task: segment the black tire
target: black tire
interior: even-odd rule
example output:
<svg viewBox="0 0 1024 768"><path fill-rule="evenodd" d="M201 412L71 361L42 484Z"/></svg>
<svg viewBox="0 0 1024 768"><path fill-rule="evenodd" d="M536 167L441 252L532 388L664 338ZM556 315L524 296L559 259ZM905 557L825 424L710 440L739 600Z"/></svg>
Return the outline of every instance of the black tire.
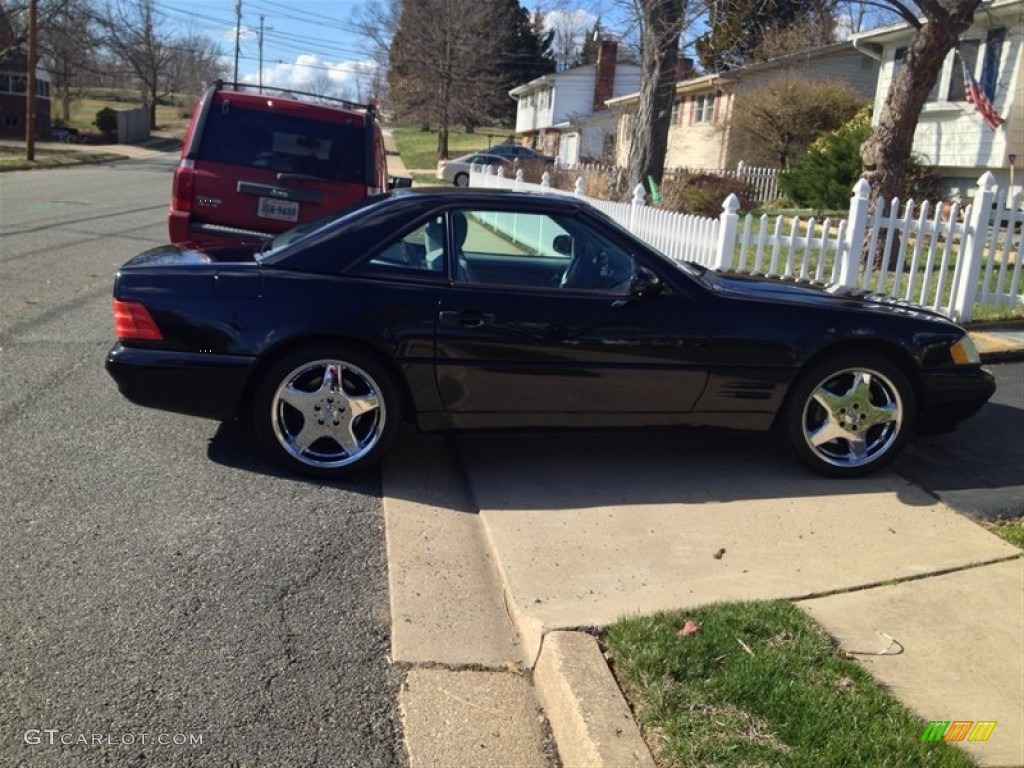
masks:
<svg viewBox="0 0 1024 768"><path fill-rule="evenodd" d="M469 175L464 172L459 172L454 177L454 185L460 187L469 187Z"/></svg>
<svg viewBox="0 0 1024 768"><path fill-rule="evenodd" d="M371 355L340 345L319 344L301 348L284 356L268 369L258 385L253 402L254 429L262 448L276 460L293 471L320 478L333 479L354 475L371 467L383 457L396 433L402 418L402 401L399 389L390 372Z"/></svg>
<svg viewBox="0 0 1024 768"><path fill-rule="evenodd" d="M789 444L801 461L818 473L833 477L852 477L865 475L880 469L894 459L910 434L916 415L914 391L904 372L888 357L869 351L850 351L832 356L814 364L801 375L790 394L784 411L782 427Z"/></svg>

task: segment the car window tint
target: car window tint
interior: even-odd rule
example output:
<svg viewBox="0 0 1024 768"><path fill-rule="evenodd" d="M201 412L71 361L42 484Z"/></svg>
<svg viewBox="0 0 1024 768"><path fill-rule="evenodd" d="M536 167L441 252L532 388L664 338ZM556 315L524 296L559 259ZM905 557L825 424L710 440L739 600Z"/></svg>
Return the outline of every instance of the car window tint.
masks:
<svg viewBox="0 0 1024 768"><path fill-rule="evenodd" d="M627 293L635 264L631 255L599 233L569 217L559 220L548 215L499 211L471 210L464 212L467 223L465 240L458 256L469 268L460 271L456 281L465 282L621 292Z"/></svg>
<svg viewBox="0 0 1024 768"><path fill-rule="evenodd" d="M329 122L282 113L252 110L234 106L224 109L222 104L210 108L198 155L203 160L264 169L281 173L301 174L338 182L363 183L366 177L364 127L356 117L339 116L344 122Z"/></svg>
<svg viewBox="0 0 1024 768"><path fill-rule="evenodd" d="M404 273L421 277L428 274L440 277L444 276L445 267L444 252L444 217L438 216L384 246L370 255L352 270L353 274L398 276Z"/></svg>

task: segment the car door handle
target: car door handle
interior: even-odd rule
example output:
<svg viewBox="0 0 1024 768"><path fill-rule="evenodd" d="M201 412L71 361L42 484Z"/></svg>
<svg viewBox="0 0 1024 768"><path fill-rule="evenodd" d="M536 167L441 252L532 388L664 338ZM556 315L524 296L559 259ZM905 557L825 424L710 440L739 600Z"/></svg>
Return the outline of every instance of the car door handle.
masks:
<svg viewBox="0 0 1024 768"><path fill-rule="evenodd" d="M441 311L439 314L439 320L442 325L455 325L465 327L472 327L484 325L495 321L495 315L475 310L465 310L461 311Z"/></svg>

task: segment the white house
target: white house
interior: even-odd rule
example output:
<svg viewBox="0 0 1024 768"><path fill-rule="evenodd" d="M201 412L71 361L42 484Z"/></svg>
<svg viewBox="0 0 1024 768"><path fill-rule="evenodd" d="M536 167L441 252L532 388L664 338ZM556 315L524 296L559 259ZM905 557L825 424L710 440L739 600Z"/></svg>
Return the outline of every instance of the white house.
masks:
<svg viewBox="0 0 1024 768"><path fill-rule="evenodd" d="M982 172L991 171L1001 186L1012 185L1018 193L1022 190L1024 160L1024 0L998 0L981 5L975 13L975 24L961 36L959 50L948 55L920 116L914 138L913 150L927 164L939 168L943 180L943 197L969 196ZM874 117L876 121L914 30L904 23L854 35L851 40L856 47L879 60L881 64L874 104ZM994 129L989 127L973 104L967 101L961 59L990 100L996 112L1006 122Z"/></svg>
<svg viewBox="0 0 1024 768"><path fill-rule="evenodd" d="M509 91L510 96L517 100L516 131L522 142L545 154L555 156L566 164L614 156L615 146L616 116L606 108L605 100L639 90L642 70L638 64L617 61L617 45L616 41L604 40L600 45L597 63L543 76Z"/></svg>

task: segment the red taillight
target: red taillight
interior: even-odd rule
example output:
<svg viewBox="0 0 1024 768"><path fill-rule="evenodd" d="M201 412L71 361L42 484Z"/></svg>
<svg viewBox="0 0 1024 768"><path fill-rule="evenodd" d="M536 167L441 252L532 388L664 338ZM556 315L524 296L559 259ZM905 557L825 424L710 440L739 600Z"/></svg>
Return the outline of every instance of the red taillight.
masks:
<svg viewBox="0 0 1024 768"><path fill-rule="evenodd" d="M195 172L193 160L186 159L181 161L175 172L172 187L172 210L187 212L191 211L194 192Z"/></svg>
<svg viewBox="0 0 1024 768"><path fill-rule="evenodd" d="M113 309L115 336L120 340L149 340L158 341L163 339L162 334L149 312L142 303L131 301L125 301L113 299Z"/></svg>

